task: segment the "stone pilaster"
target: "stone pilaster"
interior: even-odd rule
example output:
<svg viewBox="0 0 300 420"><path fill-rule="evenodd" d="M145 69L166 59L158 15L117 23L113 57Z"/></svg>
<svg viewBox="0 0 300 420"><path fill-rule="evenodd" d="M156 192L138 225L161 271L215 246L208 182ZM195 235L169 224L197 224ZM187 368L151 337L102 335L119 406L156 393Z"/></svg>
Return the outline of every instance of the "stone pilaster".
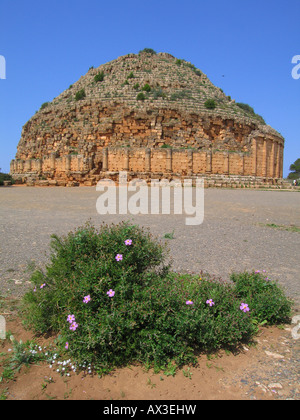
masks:
<svg viewBox="0 0 300 420"><path fill-rule="evenodd" d="M267 177L267 171L268 167L267 165L268 161L267 148L267 141L265 138L263 141L263 169L262 167L263 176Z"/></svg>
<svg viewBox="0 0 300 420"><path fill-rule="evenodd" d="M274 178L275 176L275 143L273 139L272 143L270 159L270 177Z"/></svg>
<svg viewBox="0 0 300 420"><path fill-rule="evenodd" d="M206 156L206 171L205 171L207 174L211 174L212 170L212 153L211 151L207 151Z"/></svg>
<svg viewBox="0 0 300 420"><path fill-rule="evenodd" d="M225 152L224 155L224 174L228 175L229 173L229 152Z"/></svg>
<svg viewBox="0 0 300 420"><path fill-rule="evenodd" d="M145 150L145 172L151 172L151 149L147 148Z"/></svg>
<svg viewBox="0 0 300 420"><path fill-rule="evenodd" d="M31 172L31 159L27 159L25 162L24 169L25 173L30 172Z"/></svg>
<svg viewBox="0 0 300 420"><path fill-rule="evenodd" d="M71 170L71 156L69 155L68 154L65 158L65 171L68 172Z"/></svg>
<svg viewBox="0 0 300 420"><path fill-rule="evenodd" d="M192 176L193 174L193 150L189 150L187 151L188 161L188 169L187 174L188 176Z"/></svg>
<svg viewBox="0 0 300 420"><path fill-rule="evenodd" d="M108 171L108 150L107 148L103 148L103 159L102 170L104 171Z"/></svg>
<svg viewBox="0 0 300 420"><path fill-rule="evenodd" d="M256 139L253 139L252 142L252 175L255 176L257 175L257 143Z"/></svg>
<svg viewBox="0 0 300 420"><path fill-rule="evenodd" d="M43 164L42 159L37 159L36 164L37 171L38 173L42 173L42 167L43 165L42 166L42 162Z"/></svg>
<svg viewBox="0 0 300 420"><path fill-rule="evenodd" d="M55 152L52 152L50 156L50 169L51 171L55 171L55 164L56 156Z"/></svg>
<svg viewBox="0 0 300 420"><path fill-rule="evenodd" d="M276 178L280 178L280 145L281 144L277 143L276 152L276 171L275 176Z"/></svg>
<svg viewBox="0 0 300 420"><path fill-rule="evenodd" d="M172 149L167 149L166 152L166 171L168 172L172 172Z"/></svg>
<svg viewBox="0 0 300 420"><path fill-rule="evenodd" d="M129 171L129 150L127 149L125 149L124 154L124 159L123 170L125 171Z"/></svg>

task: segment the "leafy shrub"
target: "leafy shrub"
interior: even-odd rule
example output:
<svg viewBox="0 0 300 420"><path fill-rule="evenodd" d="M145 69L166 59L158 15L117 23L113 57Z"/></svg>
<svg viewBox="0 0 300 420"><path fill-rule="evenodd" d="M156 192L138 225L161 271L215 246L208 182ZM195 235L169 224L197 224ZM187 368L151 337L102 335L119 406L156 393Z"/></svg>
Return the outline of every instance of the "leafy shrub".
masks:
<svg viewBox="0 0 300 420"><path fill-rule="evenodd" d="M150 85L146 83L143 87L142 90L146 92L150 92L151 90L151 89Z"/></svg>
<svg viewBox="0 0 300 420"><path fill-rule="evenodd" d="M42 110L46 108L49 104L49 102L46 102L42 104L40 108L40 110Z"/></svg>
<svg viewBox="0 0 300 420"><path fill-rule="evenodd" d="M78 91L75 96L75 100L78 101L86 97L86 94L84 89L82 89Z"/></svg>
<svg viewBox="0 0 300 420"><path fill-rule="evenodd" d="M136 90L139 90L140 88L140 87L139 83L137 83L132 87Z"/></svg>
<svg viewBox="0 0 300 420"><path fill-rule="evenodd" d="M247 113L256 118L261 124L265 124L265 119L264 121L263 117L258 114L256 114L253 108L247 104L243 103L236 103L237 106L242 109Z"/></svg>
<svg viewBox="0 0 300 420"><path fill-rule="evenodd" d="M291 316L292 301L286 297L281 287L274 281L269 280L265 274L258 272L251 272L253 273L243 272L245 273L233 274L231 275L231 279L235 284L236 293L239 298L246 301L251 309L251 317L260 323L265 322L272 324L287 322Z"/></svg>
<svg viewBox="0 0 300 420"><path fill-rule="evenodd" d="M196 66L188 62L184 62L184 64L185 66L190 68L193 72L199 76L203 75L202 74L200 70L195 67Z"/></svg>
<svg viewBox="0 0 300 420"><path fill-rule="evenodd" d="M290 165L289 170L293 172L290 172L287 178L290 179L299 179L300 177L300 158L297 158L294 163Z"/></svg>
<svg viewBox="0 0 300 420"><path fill-rule="evenodd" d="M143 50L139 51L139 55L141 53L146 53L154 55L158 54L157 53L156 51L150 48L144 48Z"/></svg>
<svg viewBox="0 0 300 420"><path fill-rule="evenodd" d="M10 174L8 174L0 172L0 186L4 185L4 181L11 181L13 185L14 181L14 180ZM0 170L1 172L1 167Z"/></svg>
<svg viewBox="0 0 300 420"><path fill-rule="evenodd" d="M94 78L94 81L97 82L102 82L104 79L104 72L102 71L98 73L97 73Z"/></svg>
<svg viewBox="0 0 300 420"><path fill-rule="evenodd" d="M236 103L237 106L247 112L253 115L255 115L254 109L250 106L248 104L242 103Z"/></svg>
<svg viewBox="0 0 300 420"><path fill-rule="evenodd" d="M144 94L142 92L138 93L138 94L136 98L137 100L141 100L144 101L146 99Z"/></svg>
<svg viewBox="0 0 300 420"><path fill-rule="evenodd" d="M235 283L226 283L207 276L202 277L172 273L166 263L167 254L165 248L147 232L135 225L120 223L119 225L101 226L98 230L88 224L63 237L52 236L50 262L44 274L40 269L33 274L31 280L35 287L33 291L29 291L23 298L23 313L25 326L32 328L38 333L55 332L60 334L60 342L68 344L68 351L74 361L91 363L101 372L106 372L115 367L134 362L139 362L162 369L173 361L178 365L196 361L195 351L210 351L225 347L236 347L242 342L251 339L257 330L257 309L263 293L254 293L257 285L250 281L244 282L237 274ZM276 320L286 319L286 307L282 304L280 313L276 311ZM279 296L283 303L284 299L274 287L267 297ZM242 303L249 304L250 312L245 307Z"/></svg>
<svg viewBox="0 0 300 420"><path fill-rule="evenodd" d="M212 99L208 99L204 104L204 106L208 109L215 109L216 107L216 102Z"/></svg>
<svg viewBox="0 0 300 420"><path fill-rule="evenodd" d="M131 71L128 76L127 79L131 79L134 78L134 75L132 71Z"/></svg>

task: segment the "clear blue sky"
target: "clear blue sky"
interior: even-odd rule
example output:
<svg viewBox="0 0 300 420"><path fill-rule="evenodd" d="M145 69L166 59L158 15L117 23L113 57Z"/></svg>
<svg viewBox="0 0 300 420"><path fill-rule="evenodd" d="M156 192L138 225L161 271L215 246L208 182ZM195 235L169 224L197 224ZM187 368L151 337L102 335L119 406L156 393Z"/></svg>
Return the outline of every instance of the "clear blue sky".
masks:
<svg viewBox="0 0 300 420"><path fill-rule="evenodd" d="M300 157L300 80L292 79L292 57L300 54L300 0L294 0L216 0L212 1L202 0L153 0L149 1L57 0L46 1L36 0L0 0L0 54L6 59L6 79L0 79L0 165L2 171L9 172L10 161L14 158L23 126L40 107L43 102L50 101L86 73L91 66L95 67L129 53L137 53L146 46L158 52L167 52L191 62L208 76L213 83L237 101L247 103L273 127L285 137L284 176L288 175L290 164Z"/></svg>

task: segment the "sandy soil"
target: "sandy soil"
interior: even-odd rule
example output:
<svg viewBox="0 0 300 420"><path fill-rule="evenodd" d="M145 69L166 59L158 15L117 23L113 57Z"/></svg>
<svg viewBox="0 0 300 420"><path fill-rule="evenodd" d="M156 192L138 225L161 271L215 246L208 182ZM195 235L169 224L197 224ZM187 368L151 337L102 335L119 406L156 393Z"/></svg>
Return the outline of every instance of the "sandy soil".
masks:
<svg viewBox="0 0 300 420"><path fill-rule="evenodd" d="M151 370L146 371L143 366L133 365L118 369L105 376L101 377L84 372L71 372L69 377L56 372L57 362L50 368L46 362L21 368L20 372L16 374L14 380L0 382L0 395L9 400L87 400L116 401L170 401L233 400L300 400L299 371L299 348L300 340L293 339L291 332L292 325L287 325L283 328L273 327L260 329L253 346L245 346L236 354L229 354L222 351L212 355L199 355L197 366L186 366L178 370L174 376L168 376L162 372L156 374ZM13 333L15 339L25 341L34 338L30 332L24 330L20 320L14 317L7 324L7 329ZM0 353L8 355L12 344L8 338L0 344ZM42 348L47 347L54 337L35 339ZM0 365L0 378L3 371L3 356Z"/></svg>

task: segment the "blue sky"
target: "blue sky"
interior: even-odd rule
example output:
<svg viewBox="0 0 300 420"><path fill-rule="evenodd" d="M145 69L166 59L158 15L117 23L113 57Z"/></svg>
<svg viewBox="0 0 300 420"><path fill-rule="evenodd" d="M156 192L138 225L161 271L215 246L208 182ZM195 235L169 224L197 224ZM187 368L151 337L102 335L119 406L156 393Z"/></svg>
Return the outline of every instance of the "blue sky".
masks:
<svg viewBox="0 0 300 420"><path fill-rule="evenodd" d="M167 52L191 62L205 73L213 83L238 102L247 103L273 127L285 137L284 176L288 175L290 164L300 157L300 80L292 78L292 58L300 53L300 33L299 28L300 0L253 0L249 1L225 0L174 0L130 1L62 0L40 1L32 0L0 0L0 54L6 59L6 79L0 79L0 168L8 173L10 161L14 158L23 126L40 107L43 102L50 101L86 73L91 66L96 67L127 53L137 53L146 47L151 48L158 52Z"/></svg>

